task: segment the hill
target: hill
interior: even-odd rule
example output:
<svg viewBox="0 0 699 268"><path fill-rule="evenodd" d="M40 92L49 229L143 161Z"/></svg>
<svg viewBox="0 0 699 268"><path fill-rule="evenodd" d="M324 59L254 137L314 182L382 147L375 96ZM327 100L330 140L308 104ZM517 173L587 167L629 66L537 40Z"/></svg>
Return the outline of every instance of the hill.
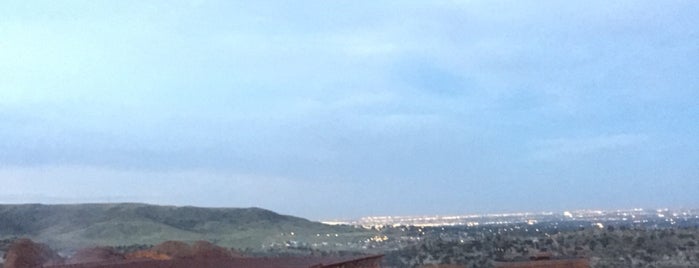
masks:
<svg viewBox="0 0 699 268"><path fill-rule="evenodd" d="M339 240L356 241L364 239L369 235L364 230L346 226L331 226L296 217L277 214L271 211L258 208L213 208L162 206L132 203L109 204L44 205L40 204L0 205L0 238L19 237L27 237L47 244L58 249L72 249L99 245L114 246L141 244L153 245L168 240L194 241L201 240L209 240L226 247L247 248L255 250L271 245L293 242L312 243L321 234L338 234Z"/></svg>

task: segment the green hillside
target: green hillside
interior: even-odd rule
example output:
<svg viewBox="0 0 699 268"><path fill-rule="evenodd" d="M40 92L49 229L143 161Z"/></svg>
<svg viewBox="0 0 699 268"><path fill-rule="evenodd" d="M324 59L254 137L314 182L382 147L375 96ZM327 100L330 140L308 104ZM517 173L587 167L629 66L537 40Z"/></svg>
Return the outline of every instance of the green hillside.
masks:
<svg viewBox="0 0 699 268"><path fill-rule="evenodd" d="M273 244L283 244L292 241L311 244L321 242L319 234L338 234L336 241L342 243L348 243L365 239L370 235L366 230L345 226L331 226L296 217L282 215L259 208L210 208L163 206L128 203L114 204L45 205L35 204L13 205L0 205L0 238L17 237L28 237L62 249L86 247L96 245L109 245L114 246L140 244L156 244L166 240L180 240L185 241L208 240L227 247L261 249Z"/></svg>

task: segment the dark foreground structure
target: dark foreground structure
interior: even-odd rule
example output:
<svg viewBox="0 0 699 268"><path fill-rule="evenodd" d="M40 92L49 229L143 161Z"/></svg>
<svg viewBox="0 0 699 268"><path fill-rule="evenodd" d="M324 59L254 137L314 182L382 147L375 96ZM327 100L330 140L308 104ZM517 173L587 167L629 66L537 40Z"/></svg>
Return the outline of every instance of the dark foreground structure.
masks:
<svg viewBox="0 0 699 268"><path fill-rule="evenodd" d="M99 247L83 249L77 252L68 258L61 257L47 246L27 239L17 239L10 247L5 257L4 268L377 268L381 267L383 255L358 256L350 257L316 257L312 256L300 257L245 257L234 251L220 247L205 241L198 241L192 244L179 241L168 241L149 249L124 254L117 252L112 248L106 247Z"/></svg>
<svg viewBox="0 0 699 268"><path fill-rule="evenodd" d="M89 263L66 265L62 265L44 266L52 268L190 268L194 267L203 268L379 268L383 255L348 258L316 258L312 257L274 258L243 258L221 259L187 259L165 260L137 260L113 262Z"/></svg>

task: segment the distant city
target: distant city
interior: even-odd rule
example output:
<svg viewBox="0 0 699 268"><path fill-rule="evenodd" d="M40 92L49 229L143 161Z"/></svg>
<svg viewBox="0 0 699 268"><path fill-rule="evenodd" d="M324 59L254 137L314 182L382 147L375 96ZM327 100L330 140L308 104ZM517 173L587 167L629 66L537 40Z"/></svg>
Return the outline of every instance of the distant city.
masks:
<svg viewBox="0 0 699 268"><path fill-rule="evenodd" d="M207 208L162 206L132 203L121 204L25 205L0 205L0 256L6 254L19 238L26 237L49 245L61 256L80 256L75 249L98 244L112 246L117 253L126 255L152 248L163 241L184 237L192 241L202 240L247 256L260 257L317 256L323 257L384 256L382 266L392 268L448 264L454 267L491 267L495 264L529 261L543 256L553 261L573 260L594 267L699 267L699 209L650 209L638 208L614 210L571 210L556 212L532 212L467 215L405 216L377 216L345 221L328 221L323 224L258 208Z"/></svg>
<svg viewBox="0 0 699 268"><path fill-rule="evenodd" d="M576 222L585 223L591 226L602 227L608 224L633 225L660 225L665 226L690 224L699 221L699 209L673 209L665 208L655 209L633 208L631 209L607 210L571 210L560 212L532 212L456 215L442 216L438 215L428 216L378 216L364 217L354 220L344 220L323 221L323 223L333 225L343 225L362 226L368 228L373 228L405 226L431 227L454 226L460 226L473 227L487 225L499 225L547 223L551 224Z"/></svg>

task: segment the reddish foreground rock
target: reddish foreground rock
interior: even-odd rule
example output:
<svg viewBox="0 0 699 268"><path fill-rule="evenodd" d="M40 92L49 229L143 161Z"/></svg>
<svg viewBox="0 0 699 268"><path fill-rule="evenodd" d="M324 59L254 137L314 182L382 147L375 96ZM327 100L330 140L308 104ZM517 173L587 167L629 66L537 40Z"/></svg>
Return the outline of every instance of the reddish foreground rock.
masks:
<svg viewBox="0 0 699 268"><path fill-rule="evenodd" d="M144 251L151 252L168 256L169 259L179 259L192 258L193 254L191 248L187 243L180 241L166 241L152 248Z"/></svg>
<svg viewBox="0 0 699 268"><path fill-rule="evenodd" d="M194 258L209 258L207 259L214 258L230 258L243 257L243 255L236 251L224 248L207 241L196 241L191 247Z"/></svg>
<svg viewBox="0 0 699 268"><path fill-rule="evenodd" d="M147 250L142 250L130 253L125 256L127 260L171 260L172 258L168 255Z"/></svg>
<svg viewBox="0 0 699 268"><path fill-rule="evenodd" d="M198 241L190 245L184 242L178 241L167 241L150 249L138 251L126 255L126 259L132 260L137 259L163 260L180 259L222 259L227 258L242 257L242 255L234 251L218 246L206 241Z"/></svg>
<svg viewBox="0 0 699 268"><path fill-rule="evenodd" d="M108 247L94 247L92 248L83 249L78 251L71 257L66 261L66 264L89 263L119 261L126 259L124 255L117 252L114 248Z"/></svg>
<svg viewBox="0 0 699 268"><path fill-rule="evenodd" d="M382 255L375 256L336 258L296 257L268 258L240 258L220 259L216 258L212 259L183 259L161 260L129 260L117 262L93 263L66 265L48 266L51 268L380 268Z"/></svg>
<svg viewBox="0 0 699 268"><path fill-rule="evenodd" d="M29 239L23 238L24 239L19 239L13 242L9 248L6 254L4 266L6 268L33 268L61 264L63 263L63 259L54 251L50 249L47 245L36 243Z"/></svg>
<svg viewBox="0 0 699 268"><path fill-rule="evenodd" d="M235 252L204 241L195 242L191 245L183 242L169 241L147 250L139 251L125 256L108 247L99 247L80 250L66 262L46 245L35 243L28 239L21 239L14 242L8 251L5 268L37 268L41 267L52 268L194 268L335 268L375 268L380 267L382 255L337 258L333 257L322 258L314 257L256 258L243 257Z"/></svg>

